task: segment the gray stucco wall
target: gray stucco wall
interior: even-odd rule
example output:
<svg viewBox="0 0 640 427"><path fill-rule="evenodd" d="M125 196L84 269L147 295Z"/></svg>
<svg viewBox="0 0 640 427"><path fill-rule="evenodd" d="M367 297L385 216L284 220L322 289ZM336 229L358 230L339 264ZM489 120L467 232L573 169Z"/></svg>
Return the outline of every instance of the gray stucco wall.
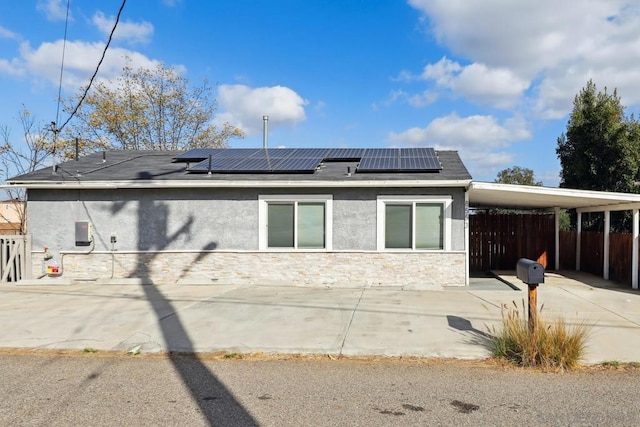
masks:
<svg viewBox="0 0 640 427"><path fill-rule="evenodd" d="M247 253L258 252L259 225L258 208L260 195L333 194L333 251L367 252L376 251L377 195L452 195L452 252L464 252L465 233L464 226L465 210L463 189L376 188L337 188L332 189L177 189L63 190L30 190L28 194L27 215L28 231L33 237L33 249L36 253L47 247L57 259L60 252L86 251L90 248L75 246L75 221L90 221L95 245L92 256L104 256L104 252L111 250L110 235L117 234L115 249L122 254L137 252L203 252L213 251ZM74 255L80 277L85 277L90 273L85 269L92 263ZM288 257L280 255L275 257L280 266L278 270L283 271ZM437 252L420 258L431 265L438 256ZM456 260L443 263L460 270L460 255L456 255ZM306 268L299 263L295 267L302 277ZM246 274L234 267L227 275ZM168 262L179 257L173 255L160 258ZM319 259L316 254L300 258L304 260ZM460 283L460 272L456 270L454 282ZM270 257L248 257L244 259L264 260ZM339 259L323 256L326 262ZM65 275L72 274L67 264ZM446 283L444 272L439 282ZM103 261L94 265L101 269ZM344 259L356 260L353 255ZM40 261L34 261L37 270ZM391 283L396 279L383 281ZM389 259L397 256L389 254Z"/></svg>
<svg viewBox="0 0 640 427"><path fill-rule="evenodd" d="M453 194L451 250L464 251L464 193L462 189L359 189L303 190L207 189L133 190L93 190L69 191L29 190L27 210L28 231L33 237L34 250L46 247L55 252L84 249L75 247L75 222L87 220L91 223L96 251L111 250L110 235L117 234L116 249L124 251L205 250L258 250L258 196L270 194L333 194L333 250L376 250L376 199L378 195L440 195Z"/></svg>

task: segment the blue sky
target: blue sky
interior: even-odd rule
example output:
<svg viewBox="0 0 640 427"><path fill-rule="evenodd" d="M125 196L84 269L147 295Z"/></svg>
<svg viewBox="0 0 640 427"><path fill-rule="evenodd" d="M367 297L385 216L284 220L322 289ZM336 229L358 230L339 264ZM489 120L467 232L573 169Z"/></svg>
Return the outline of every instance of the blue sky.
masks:
<svg viewBox="0 0 640 427"><path fill-rule="evenodd" d="M118 30L98 77L106 81L116 78L127 60L132 67L152 67L160 62L178 68L195 86L208 79L218 102L217 119L243 127L247 137L232 141L231 147L261 147L262 115L269 115L269 145L292 147L391 147L422 146L458 150L475 179L492 181L499 170L516 165L533 169L537 178L550 186L558 186L560 165L555 154L556 138L564 131L574 96L591 77L599 88L616 88L629 113L638 111L640 99L640 8L637 2L584 0L565 2L546 0L326 0L322 1L260 0L197 1L193 0L127 1ZM21 137L16 115L23 104L44 124L56 120L58 85L67 0L0 1L0 126L9 126L15 139ZM71 1L62 96L75 95L94 70L120 5L120 0ZM58 123L65 122L67 115L61 112Z"/></svg>

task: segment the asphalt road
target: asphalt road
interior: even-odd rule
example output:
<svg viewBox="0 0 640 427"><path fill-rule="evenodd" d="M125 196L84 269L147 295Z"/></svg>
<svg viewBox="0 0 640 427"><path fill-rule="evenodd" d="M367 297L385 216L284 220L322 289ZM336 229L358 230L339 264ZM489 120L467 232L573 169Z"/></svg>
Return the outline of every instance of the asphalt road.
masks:
<svg viewBox="0 0 640 427"><path fill-rule="evenodd" d="M168 358L141 356L107 356L99 354L77 355L0 355L0 426L134 425L183 426L211 425L234 426L255 425L278 426L342 426L427 425L476 426L480 425L503 426L640 426L640 370L586 370L564 374L535 372L471 362L382 360L378 361L325 360L201 360L180 357Z"/></svg>

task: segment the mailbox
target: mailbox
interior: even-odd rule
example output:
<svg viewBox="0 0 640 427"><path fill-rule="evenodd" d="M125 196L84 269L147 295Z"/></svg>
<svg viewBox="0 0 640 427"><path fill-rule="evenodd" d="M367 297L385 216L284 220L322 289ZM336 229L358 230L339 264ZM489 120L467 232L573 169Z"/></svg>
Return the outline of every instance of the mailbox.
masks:
<svg viewBox="0 0 640 427"><path fill-rule="evenodd" d="M523 282L528 285L537 285L544 282L544 267L540 263L526 258L522 258L517 261L516 274L517 278Z"/></svg>

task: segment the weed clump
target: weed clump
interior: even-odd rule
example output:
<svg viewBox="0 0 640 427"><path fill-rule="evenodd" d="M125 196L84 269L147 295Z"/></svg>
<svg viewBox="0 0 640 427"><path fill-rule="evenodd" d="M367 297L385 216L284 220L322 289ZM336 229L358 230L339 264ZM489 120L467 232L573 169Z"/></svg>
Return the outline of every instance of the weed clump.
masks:
<svg viewBox="0 0 640 427"><path fill-rule="evenodd" d="M528 320L524 315L524 301L522 311L520 311L514 301L514 308L503 310L503 322L501 331L493 331L493 341L492 352L495 357L507 360L523 367L536 367L546 370L568 370L576 367L585 353L590 327L583 323L572 325L562 318L551 321L544 321L539 313L534 320L535 324L533 328L530 327Z"/></svg>

